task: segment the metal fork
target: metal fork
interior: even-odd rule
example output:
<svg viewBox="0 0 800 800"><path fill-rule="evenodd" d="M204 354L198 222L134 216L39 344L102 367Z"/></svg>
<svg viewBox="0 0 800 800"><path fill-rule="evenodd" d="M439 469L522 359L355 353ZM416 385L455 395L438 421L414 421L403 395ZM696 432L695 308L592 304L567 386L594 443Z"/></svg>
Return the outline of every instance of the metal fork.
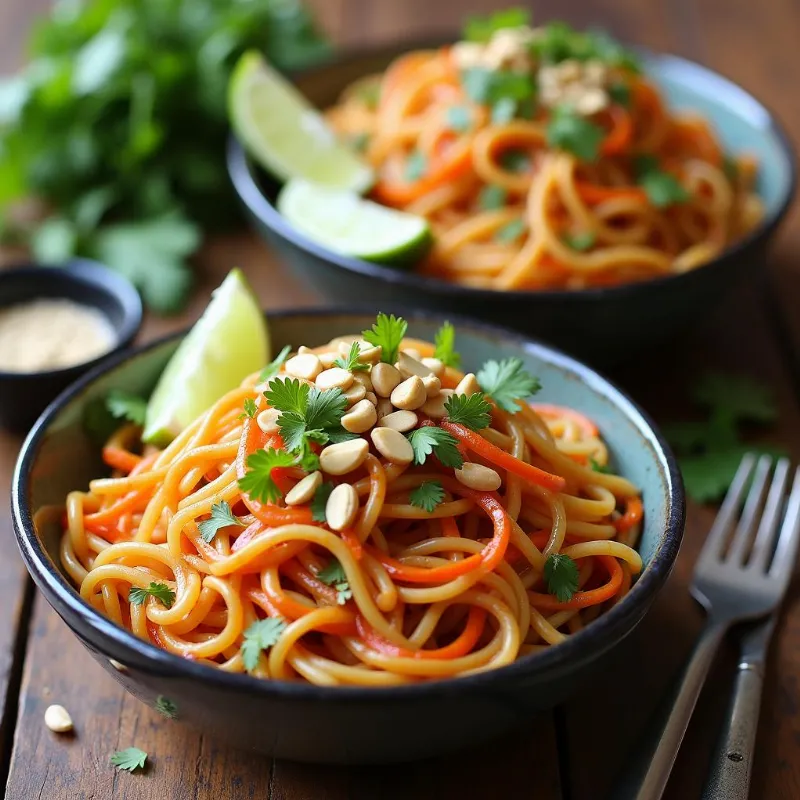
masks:
<svg viewBox="0 0 800 800"><path fill-rule="evenodd" d="M661 717L662 723L651 731L641 758L633 760L631 770L617 787L616 797L628 800L658 800L663 794L689 721L715 655L725 634L733 624L765 616L776 610L786 591L794 566L800 541L800 468L796 469L791 492L786 499L790 467L788 459L779 459L769 482L773 464L771 457L748 454L743 458L695 567L691 594L707 611L707 622L680 681L676 696ZM708 798L747 797L761 686L760 670L740 670L737 682L738 710L734 710L735 733L729 740L738 761L728 762L739 769L724 768L712 774L713 793ZM760 633L765 648L771 629Z"/></svg>

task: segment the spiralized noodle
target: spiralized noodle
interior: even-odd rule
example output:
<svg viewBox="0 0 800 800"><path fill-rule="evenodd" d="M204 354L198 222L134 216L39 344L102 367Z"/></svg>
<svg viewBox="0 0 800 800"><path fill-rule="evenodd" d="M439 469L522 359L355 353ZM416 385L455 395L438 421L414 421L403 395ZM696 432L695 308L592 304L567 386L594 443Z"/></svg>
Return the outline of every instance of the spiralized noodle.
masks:
<svg viewBox="0 0 800 800"><path fill-rule="evenodd" d="M113 475L91 481L88 491L72 491L66 501L60 559L85 601L119 625L166 651L230 672L246 671L242 648L247 629L260 619L281 618L287 625L250 671L257 678L329 685L387 686L460 676L509 664L522 656L560 643L623 597L643 565L636 548L643 510L635 485L607 470L608 452L594 423L576 411L556 406L519 403L518 414L493 407L490 426L477 432L442 418L437 425L454 434L466 460L493 467L503 479L499 491L471 490L433 456L420 466L392 463L373 450L357 470L331 481L354 485L360 503L354 523L340 533L314 518L310 506L257 501L239 486L248 456L261 448L281 447L281 439L241 413L244 400L252 397L263 412L266 398L255 374L221 399L162 450L138 446L139 428L123 425L103 449ZM577 591L563 602L550 592L542 571L553 553L571 556L579 570ZM222 526L208 543L197 526L224 500L241 523ZM409 493L426 481L440 481L445 496L431 513L409 502ZM168 606L153 596L142 603L132 602L131 588L145 589L155 582L175 593ZM305 475L297 466L271 471L284 494ZM320 577L333 558L341 565L348 593ZM448 366L441 376L442 387L454 389L464 374ZM433 355L432 344L407 339L401 347L415 349L421 358ZM312 352L336 352L337 340ZM436 424L419 411L421 425Z"/></svg>
<svg viewBox="0 0 800 800"><path fill-rule="evenodd" d="M728 158L707 122L696 116L671 114L656 86L647 78L617 66L593 65L604 73L606 85L624 86L627 101L614 101L586 117L605 132L596 160L588 161L548 144L548 124L554 110L540 103L529 116L496 121L487 106L471 98L456 52L463 44L436 50L411 52L395 60L383 74L364 79L345 91L337 105L327 111L327 119L341 137L360 142L378 177L372 196L377 202L427 217L434 234L435 247L419 271L465 285L500 290L574 289L611 285L689 271L711 260L757 225L764 211L755 190L756 164L751 157ZM656 205L637 174L638 159L645 155L689 193L684 202ZM482 200L488 187L503 197L488 208ZM409 163L420 158L422 172L409 177ZM467 117L455 129L451 120L453 110ZM578 236L586 243L577 249L569 243ZM533 39L541 30L521 29ZM516 233L509 233L509 224L519 225ZM550 68L534 62L529 69ZM509 166L508 156L516 157L516 166Z"/></svg>

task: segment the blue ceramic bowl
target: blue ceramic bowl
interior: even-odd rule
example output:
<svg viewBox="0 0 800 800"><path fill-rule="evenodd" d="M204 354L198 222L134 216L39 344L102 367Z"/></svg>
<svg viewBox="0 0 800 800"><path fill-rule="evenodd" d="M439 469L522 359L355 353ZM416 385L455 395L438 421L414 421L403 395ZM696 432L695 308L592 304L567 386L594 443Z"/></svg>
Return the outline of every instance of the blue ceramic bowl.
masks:
<svg viewBox="0 0 800 800"><path fill-rule="evenodd" d="M101 362L109 355L130 345L139 330L142 319L142 304L137 290L127 279L98 263L85 259L75 258L63 267L48 267L29 264L0 271L0 308L37 299L67 299L96 308L107 318L115 333L114 341L107 352L96 358L65 368L35 372L0 372L0 425L19 432L26 432L46 406L62 391L84 373Z"/></svg>
<svg viewBox="0 0 800 800"><path fill-rule="evenodd" d="M609 446L616 468L642 489L645 512L641 552L646 567L628 595L596 621L561 644L497 670L458 679L393 688L320 687L298 683L261 681L245 675L230 674L171 655L121 629L84 602L59 565L60 513L48 514L42 509L63 503L68 490L85 488L91 478L105 474L98 447L87 436L81 423L88 407L114 387L147 395L182 337L173 337L119 358L94 371L58 398L39 420L23 446L13 480L12 500L15 531L23 559L40 590L98 662L129 691L150 706L175 708L177 718L227 742L292 760L335 763L371 763L431 756L478 742L529 720L536 711L554 706L575 688L581 678L602 668L598 660L638 624L663 586L675 560L683 531L684 501L681 480L673 457L645 414L608 381L567 356L519 336L494 328L458 321L458 345L467 367L475 368L486 359L517 355L542 381L540 400L571 405L594 418ZM270 314L273 347L321 344L337 334L361 330L374 321L374 312L317 311ZM411 335L431 339L442 320L407 312Z"/></svg>
<svg viewBox="0 0 800 800"><path fill-rule="evenodd" d="M790 205L795 189L795 157L784 130L762 104L732 82L700 65L673 56L644 53L645 71L656 80L673 108L694 110L709 118L729 151L753 153L760 162L759 190L766 207L766 217L758 228L710 263L687 273L614 287L574 290L502 292L465 287L410 272L333 253L295 230L278 212L273 203L279 187L248 159L238 141L231 139L228 151L228 169L236 191L259 232L279 251L299 278L330 303L346 305L356 301L381 305L396 302L449 313L455 311L531 334L596 363L610 363L662 341L694 321L704 319L742 273L762 267L765 250ZM368 54L345 55L338 61L301 75L297 86L321 109L331 105L345 86L358 77L379 71L401 52L415 48L411 45Z"/></svg>

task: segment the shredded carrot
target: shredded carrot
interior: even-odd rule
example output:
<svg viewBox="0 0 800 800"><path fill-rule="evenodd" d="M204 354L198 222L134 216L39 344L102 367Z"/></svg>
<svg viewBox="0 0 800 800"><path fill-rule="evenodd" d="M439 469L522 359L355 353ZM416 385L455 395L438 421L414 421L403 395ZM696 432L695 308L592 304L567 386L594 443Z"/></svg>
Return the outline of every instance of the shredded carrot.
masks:
<svg viewBox="0 0 800 800"><path fill-rule="evenodd" d="M587 437L596 437L599 432L597 427L591 419L581 413L570 408L553 404L537 403L529 403L530 407L538 414L546 419L556 419L561 418L573 421Z"/></svg>
<svg viewBox="0 0 800 800"><path fill-rule="evenodd" d="M613 523L619 533L629 530L632 527L640 522L643 516L643 505L640 497L632 497L627 499L626 504L626 509L623 515Z"/></svg>
<svg viewBox="0 0 800 800"><path fill-rule="evenodd" d="M141 457L122 448L113 446L107 446L103 448L102 457L105 463L110 467L121 471L125 473L129 473L139 465Z"/></svg>

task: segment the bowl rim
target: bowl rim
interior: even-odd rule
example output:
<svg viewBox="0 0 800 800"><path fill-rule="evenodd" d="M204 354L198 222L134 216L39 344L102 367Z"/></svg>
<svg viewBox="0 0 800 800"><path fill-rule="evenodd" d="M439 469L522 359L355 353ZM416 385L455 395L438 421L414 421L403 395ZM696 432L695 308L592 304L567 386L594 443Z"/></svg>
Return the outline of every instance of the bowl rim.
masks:
<svg viewBox="0 0 800 800"><path fill-rule="evenodd" d="M640 620L672 570L684 532L685 498L682 480L675 456L647 413L611 381L567 354L529 337L496 326L449 314L449 320L478 334L501 339L558 368L567 369L619 409L648 441L667 486L667 514L663 533L649 564L624 599L583 630L547 650L524 656L509 665L466 676L391 687L325 686L297 682L262 680L246 674L230 673L182 658L143 641L87 604L52 561L36 534L28 505L30 490L30 470L37 457L40 445L56 416L100 377L126 363L187 335L189 328L117 355L90 371L60 394L40 416L23 443L12 477L12 517L17 544L27 568L48 601L69 624L74 615L115 646L136 654L138 668L167 677L190 677L230 691L263 694L278 698L330 701L374 702L449 693L479 691L499 682L535 676L540 679L559 671L570 672L588 660L593 660L630 632ZM374 309L356 306L342 309L301 308L270 312L269 319L296 317L374 316ZM444 321L441 314L396 307L387 310L404 314L409 321Z"/></svg>
<svg viewBox="0 0 800 800"><path fill-rule="evenodd" d="M333 266L357 275L438 295L463 296L473 302L496 302L500 297L527 303L535 300L565 300L590 303L613 296L622 300L633 299L645 285L656 291L668 284L676 290L695 279L696 275L724 269L728 264L747 252L754 243L770 237L787 214L796 192L798 176L797 155L785 127L774 113L751 93L721 73L684 57L636 46L636 50L646 59L656 63L671 64L692 72L705 82L711 80L726 91L745 97L765 117L765 128L773 132L789 169L785 192L773 210L749 233L729 246L715 258L696 269L617 285L574 289L523 290L497 290L466 286L407 270L336 253L310 239L293 227L280 213L259 187L253 162L232 130L227 144L226 163L230 179L241 201L258 221L299 249ZM293 74L293 80L310 81L328 69L441 44L442 38L434 40L411 39L379 46L347 49L321 64Z"/></svg>
<svg viewBox="0 0 800 800"><path fill-rule="evenodd" d="M63 378L79 374L98 365L114 354L127 347L139 332L143 318L143 306L141 298L134 285L123 276L100 263L88 258L71 258L62 266L31 262L21 263L0 271L0 289L5 281L17 278L30 283L34 289L28 300L34 300L42 297L35 289L36 280L50 276L79 287L90 285L119 302L123 315L121 324L112 326L114 331L114 342L108 350L91 359L60 368L36 371L7 371L0 369L0 380L6 381L32 379ZM87 301L82 304L98 309L96 304Z"/></svg>

